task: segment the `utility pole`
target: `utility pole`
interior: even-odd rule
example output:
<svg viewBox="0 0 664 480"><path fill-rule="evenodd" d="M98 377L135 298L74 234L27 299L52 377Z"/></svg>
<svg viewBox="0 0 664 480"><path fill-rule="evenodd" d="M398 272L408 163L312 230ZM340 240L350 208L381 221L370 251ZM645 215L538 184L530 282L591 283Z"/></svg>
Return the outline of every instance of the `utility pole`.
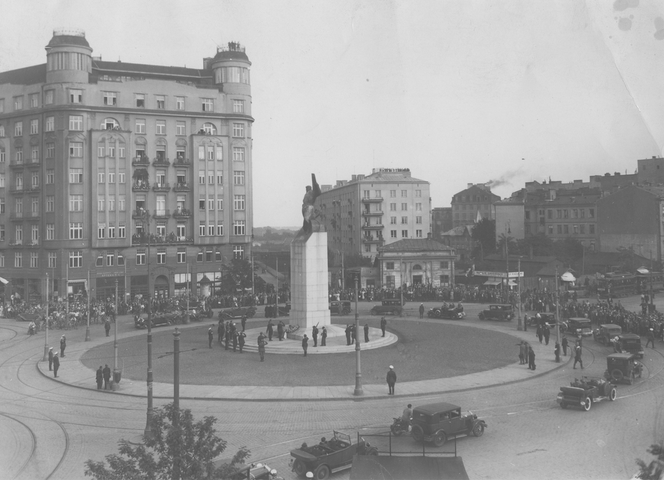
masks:
<svg viewBox="0 0 664 480"><path fill-rule="evenodd" d="M355 278L355 341L356 363L356 376L354 396L363 396L363 391L361 379L361 366L360 353L361 349L360 344L360 329L359 325L358 302L358 292L359 272Z"/></svg>
<svg viewBox="0 0 664 480"><path fill-rule="evenodd" d="M521 299L521 272L520 263L521 259L522 258L518 257L518 275L517 279L518 285L518 323L517 328L519 331L523 330L522 320L521 313L522 306Z"/></svg>
<svg viewBox="0 0 664 480"><path fill-rule="evenodd" d="M174 408L173 417L173 428L175 433L181 438L181 433L179 430L179 352L180 330L176 327L173 334L174 338L174 400L173 404ZM180 450L176 449L173 462L172 480L180 480Z"/></svg>
<svg viewBox="0 0 664 480"><path fill-rule="evenodd" d="M48 354L49 348L48 344L48 340L49 308L49 276L47 271L46 273L46 305L45 328L45 337L44 352L43 361L48 360Z"/></svg>
<svg viewBox="0 0 664 480"><path fill-rule="evenodd" d="M85 337L85 341L90 341L90 316L91 312L90 301L92 292L91 285L90 273L90 269L88 267L87 288L87 321ZM69 321L69 317L67 315L67 321Z"/></svg>
<svg viewBox="0 0 664 480"><path fill-rule="evenodd" d="M114 339L114 365L113 376L112 389L117 391L117 383L119 382L118 365L118 349L117 336L118 314L118 281L116 277L115 284L115 304Z"/></svg>
<svg viewBox="0 0 664 480"><path fill-rule="evenodd" d="M147 373L147 409L146 424L144 432L144 437L150 438L152 435L152 431L151 426L153 414L153 381L152 358L152 333L151 329L152 307L150 287L150 252L149 217L146 218L147 224L147 288L148 290L147 295L148 311L147 326L147 354L148 358Z"/></svg>
<svg viewBox="0 0 664 480"><path fill-rule="evenodd" d="M560 324L559 301L558 278L558 269L556 265L555 274L555 285L556 291L555 295L556 305L556 343L560 344ZM558 358L558 362L561 360Z"/></svg>

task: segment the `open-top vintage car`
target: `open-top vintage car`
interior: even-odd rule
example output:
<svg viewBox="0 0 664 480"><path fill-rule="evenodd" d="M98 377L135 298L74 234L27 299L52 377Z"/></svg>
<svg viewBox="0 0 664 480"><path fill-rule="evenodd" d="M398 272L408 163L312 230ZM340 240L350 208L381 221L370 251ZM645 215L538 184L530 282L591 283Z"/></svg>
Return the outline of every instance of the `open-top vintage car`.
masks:
<svg viewBox="0 0 664 480"><path fill-rule="evenodd" d="M229 480L284 480L283 477L277 476L277 470L271 468L267 465L262 463L253 463L243 467L231 476Z"/></svg>
<svg viewBox="0 0 664 480"><path fill-rule="evenodd" d="M473 435L477 437L482 436L487 425L485 421L480 419L474 413L461 414L461 407L449 403L441 402L417 407L413 410L411 434L416 441L431 442L438 447L442 446L448 439L461 435Z"/></svg>
<svg viewBox="0 0 664 480"><path fill-rule="evenodd" d="M489 308L482 311L479 315L480 320L507 321L511 321L514 317L514 307L510 304L491 304Z"/></svg>
<svg viewBox="0 0 664 480"><path fill-rule="evenodd" d="M251 318L255 315L256 311L256 307L250 306L251 307L246 307L227 309L219 312L218 317L221 320L241 319L244 316Z"/></svg>
<svg viewBox="0 0 664 480"><path fill-rule="evenodd" d="M614 353L607 356L607 369L604 374L605 378L615 383L631 384L636 377L641 378L643 373L643 364L637 360L638 355L631 353Z"/></svg>
<svg viewBox="0 0 664 480"><path fill-rule="evenodd" d="M403 310L403 306L400 299L387 299L383 300L381 305L376 305L370 310L371 315L396 315L401 316Z"/></svg>
<svg viewBox="0 0 664 480"><path fill-rule="evenodd" d="M601 343L605 345L611 345L615 337L622 335L622 330L621 326L613 324L603 324L593 331L593 336L594 340Z"/></svg>
<svg viewBox="0 0 664 480"><path fill-rule="evenodd" d="M150 324L151 328L162 326L168 326L172 324L175 317L175 315L167 314L152 314L150 317ZM147 329L148 317L142 317L139 315L135 315L134 318L135 328L140 329Z"/></svg>
<svg viewBox="0 0 664 480"><path fill-rule="evenodd" d="M377 455L378 451L362 438L357 443L353 444L349 435L334 430L332 438L311 446L304 444L298 449L290 450L292 470L300 477L304 477L309 472L313 472L313 478L317 480L326 480L331 473L350 468L355 454L364 455Z"/></svg>
<svg viewBox="0 0 664 480"><path fill-rule="evenodd" d="M616 385L602 378L597 379L593 379L583 376L581 380L577 379L570 383L570 387L561 387L557 397L557 401L563 409L572 406L580 407L587 411L591 409L592 404L607 399L611 401L615 401L617 393Z"/></svg>
<svg viewBox="0 0 664 480"><path fill-rule="evenodd" d="M440 307L435 307L429 310L427 314L428 318L453 319L451 320L462 319L466 317L463 307L460 303L457 305L452 304L448 305L444 304Z"/></svg>

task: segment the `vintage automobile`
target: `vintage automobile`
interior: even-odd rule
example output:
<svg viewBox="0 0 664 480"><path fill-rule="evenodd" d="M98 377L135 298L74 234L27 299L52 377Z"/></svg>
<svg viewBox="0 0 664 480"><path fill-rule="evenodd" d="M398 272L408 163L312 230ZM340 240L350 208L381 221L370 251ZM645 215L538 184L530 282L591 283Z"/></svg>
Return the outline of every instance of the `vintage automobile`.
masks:
<svg viewBox="0 0 664 480"><path fill-rule="evenodd" d="M616 383L632 384L635 378L642 378L644 365L636 359L639 357L635 354L629 353L614 353L607 356L607 369L603 375L606 379Z"/></svg>
<svg viewBox="0 0 664 480"><path fill-rule="evenodd" d="M416 441L431 442L438 447L443 446L448 439L461 435L473 435L477 437L482 436L487 425L485 421L480 419L473 413L462 414L459 406L449 403L441 402L417 407L413 410L411 434Z"/></svg>
<svg viewBox="0 0 664 480"><path fill-rule="evenodd" d="M151 326L152 328L160 326L167 326L171 325L171 317L168 315L163 315L153 314L151 317ZM139 315L135 315L134 318L135 328L140 329L146 329L147 327L148 317L144 318Z"/></svg>
<svg viewBox="0 0 664 480"><path fill-rule="evenodd" d="M593 331L593 336L594 340L608 346L613 344L614 338L622 334L622 329L619 325L611 324L603 324L598 328Z"/></svg>
<svg viewBox="0 0 664 480"><path fill-rule="evenodd" d="M626 333L615 336L613 344L615 353L629 353L637 355L640 359L644 357L644 349L641 343L641 337L636 334L630 334Z"/></svg>
<svg viewBox="0 0 664 480"><path fill-rule="evenodd" d="M565 333L578 336L592 336L592 325L590 320L586 318L578 318L574 317L568 319L565 323Z"/></svg>
<svg viewBox="0 0 664 480"><path fill-rule="evenodd" d="M292 470L300 477L304 477L308 472L312 472L314 480L326 480L331 473L351 468L354 455L377 455L378 451L362 438L357 443L353 444L349 435L334 430L332 439L310 446L303 445L300 449L290 450Z"/></svg>
<svg viewBox="0 0 664 480"><path fill-rule="evenodd" d="M229 480L284 480L283 477L277 476L277 469L271 469L268 465L260 463L253 463L243 467L231 476Z"/></svg>
<svg viewBox="0 0 664 480"><path fill-rule="evenodd" d="M482 311L479 315L479 320L506 321L511 321L514 317L514 307L510 304L491 304L489 308Z"/></svg>
<svg viewBox="0 0 664 480"><path fill-rule="evenodd" d="M243 316L246 316L247 318L251 318L255 315L256 311L256 307L251 306L249 307L245 307L229 309L223 310L219 312L218 317L221 320L242 319Z"/></svg>
<svg viewBox="0 0 664 480"><path fill-rule="evenodd" d="M606 399L614 402L617 392L616 385L602 378L597 379L593 379L583 376L581 380L577 379L570 383L570 387L561 387L557 397L557 401L564 410L569 406L581 407L586 411L590 410L593 404Z"/></svg>
<svg viewBox="0 0 664 480"><path fill-rule="evenodd" d="M343 301L331 301L329 305L330 315L339 315L341 316L350 314L352 310L350 301L345 300Z"/></svg>
<svg viewBox="0 0 664 480"><path fill-rule="evenodd" d="M376 305L370 310L371 315L394 315L401 316L403 310L403 306L400 299L384 299L381 305Z"/></svg>
<svg viewBox="0 0 664 480"><path fill-rule="evenodd" d="M426 313L429 318L452 319L451 320L461 319L465 318L466 315L464 311L463 306L451 304L450 306L444 305L440 307L435 307L431 309Z"/></svg>

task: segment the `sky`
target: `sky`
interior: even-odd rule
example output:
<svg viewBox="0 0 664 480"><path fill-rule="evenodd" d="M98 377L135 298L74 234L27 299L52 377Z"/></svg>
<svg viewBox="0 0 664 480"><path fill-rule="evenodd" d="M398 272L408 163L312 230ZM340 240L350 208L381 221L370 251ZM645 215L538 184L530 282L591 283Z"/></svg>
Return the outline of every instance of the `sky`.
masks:
<svg viewBox="0 0 664 480"><path fill-rule="evenodd" d="M590 175L635 172L636 160L664 154L664 34L664 3L656 0L248 0L25 0L4 5L5 21L0 32L0 72L46 62L45 47L56 28L83 29L96 57L127 62L202 68L202 58L214 56L217 47L236 40L244 46L251 62L252 104L253 113L254 225L279 227L301 225L301 201L312 172L320 184L334 184L355 174L370 174L373 168L410 168L413 177L431 182L431 207L449 207L452 196L472 183L493 182L493 192L505 198L531 180L587 181Z"/></svg>

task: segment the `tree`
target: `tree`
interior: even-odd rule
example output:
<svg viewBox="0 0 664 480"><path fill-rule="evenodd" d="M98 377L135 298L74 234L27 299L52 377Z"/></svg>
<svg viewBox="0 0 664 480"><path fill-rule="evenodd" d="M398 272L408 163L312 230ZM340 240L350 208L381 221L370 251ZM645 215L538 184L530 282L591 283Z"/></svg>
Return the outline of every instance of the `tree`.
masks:
<svg viewBox="0 0 664 480"><path fill-rule="evenodd" d="M104 461L98 462L91 460L86 461L85 475L98 480L162 480L171 479L173 475L174 459L179 459L180 478L196 480L201 479L218 479L225 478L237 471L251 453L243 446L228 463L216 467L213 461L227 448L227 442L217 436L214 425L217 421L216 417L207 416L202 420L195 422L190 410L180 409L177 426L172 425L175 411L173 404L169 404L154 410L151 424L152 434L150 438L144 438L144 444L134 445L123 439L119 441L119 453L105 456L108 466Z"/></svg>
<svg viewBox="0 0 664 480"><path fill-rule="evenodd" d="M494 252L496 248L496 231L495 220L491 220L484 218L474 225L471 232L471 236L473 240L479 243L482 255L487 255Z"/></svg>
<svg viewBox="0 0 664 480"><path fill-rule="evenodd" d="M647 464L642 459L637 459L636 462L640 470L638 476L639 479L648 480L660 480L664 472L664 445L660 444L652 444L647 451L656 457L656 459Z"/></svg>

